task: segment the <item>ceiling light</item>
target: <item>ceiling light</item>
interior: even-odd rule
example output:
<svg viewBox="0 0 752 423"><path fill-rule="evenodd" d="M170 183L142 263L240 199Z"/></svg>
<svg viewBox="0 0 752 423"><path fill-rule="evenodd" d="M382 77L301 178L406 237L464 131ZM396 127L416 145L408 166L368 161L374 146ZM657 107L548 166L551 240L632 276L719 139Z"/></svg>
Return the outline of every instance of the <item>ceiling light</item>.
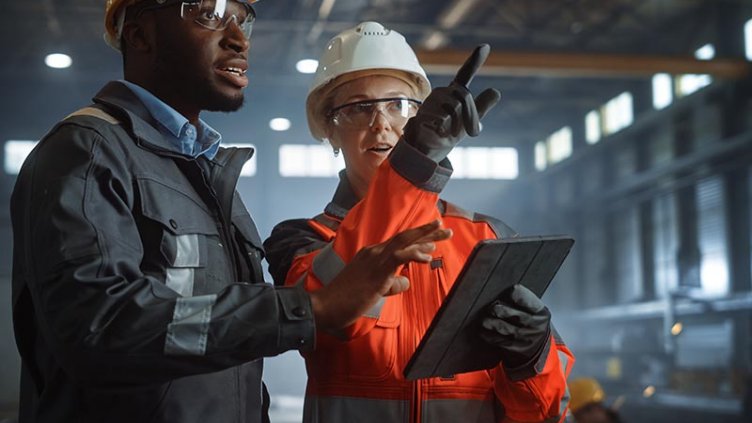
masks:
<svg viewBox="0 0 752 423"><path fill-rule="evenodd" d="M70 67L72 63L72 58L66 54L56 53L46 55L45 59L45 63L48 67L57 69L61 69Z"/></svg>
<svg viewBox="0 0 752 423"><path fill-rule="evenodd" d="M468 14L474 7L478 0L455 0L442 14L439 18L439 22L442 28L451 29L457 26Z"/></svg>
<svg viewBox="0 0 752 423"><path fill-rule="evenodd" d="M642 392L644 398L649 398L653 396L655 394L656 390L655 386L651 385L650 385L645 388L644 387L643 394Z"/></svg>
<svg viewBox="0 0 752 423"><path fill-rule="evenodd" d="M275 131L285 131L289 129L291 125L291 121L285 118L275 118L270 120L269 125L270 128Z"/></svg>
<svg viewBox="0 0 752 423"><path fill-rule="evenodd" d="M439 31L433 31L428 37L424 39L423 43L424 47L428 50L435 50L444 46L448 43L449 40L448 37Z"/></svg>
<svg viewBox="0 0 752 423"><path fill-rule="evenodd" d="M296 68L298 72L306 74L311 74L316 72L318 65L318 61L313 59L301 59L296 64Z"/></svg>
<svg viewBox="0 0 752 423"><path fill-rule="evenodd" d="M695 57L700 60L712 60L715 56L715 50L713 44L706 44L699 48L695 52Z"/></svg>
<svg viewBox="0 0 752 423"><path fill-rule="evenodd" d="M671 331L670 329L672 335L677 336L682 332L683 328L683 324L681 322L677 322L671 327Z"/></svg>

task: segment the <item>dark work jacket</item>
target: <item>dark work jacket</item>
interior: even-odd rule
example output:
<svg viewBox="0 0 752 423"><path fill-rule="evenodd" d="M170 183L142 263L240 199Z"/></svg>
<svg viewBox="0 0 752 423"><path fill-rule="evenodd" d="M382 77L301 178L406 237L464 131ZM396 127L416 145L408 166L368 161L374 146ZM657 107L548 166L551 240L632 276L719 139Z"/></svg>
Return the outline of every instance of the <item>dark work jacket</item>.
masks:
<svg viewBox="0 0 752 423"><path fill-rule="evenodd" d="M156 122L127 87L112 81L99 92L92 104L58 123L40 142L23 165L12 196L11 209L14 238L13 277L13 314L16 339L22 359L20 422L145 422L215 423L267 421L268 397L261 381L263 356L313 347L314 329L309 296L299 287L276 289L263 281L260 261L264 255L258 232L235 188L243 164L254 152L250 149L220 149L215 159L194 159L171 152L168 143L155 128Z"/></svg>

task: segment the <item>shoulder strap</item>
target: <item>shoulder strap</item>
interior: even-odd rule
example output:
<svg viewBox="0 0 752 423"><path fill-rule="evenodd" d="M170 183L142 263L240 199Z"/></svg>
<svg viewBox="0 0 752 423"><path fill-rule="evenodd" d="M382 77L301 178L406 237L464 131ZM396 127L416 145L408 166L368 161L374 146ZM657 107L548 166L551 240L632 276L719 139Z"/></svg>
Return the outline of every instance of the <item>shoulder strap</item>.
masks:
<svg viewBox="0 0 752 423"><path fill-rule="evenodd" d="M106 111L100 108L93 106L87 106L72 113L65 117L64 120L74 117L79 116L89 116L98 118L107 122L111 124L118 125L121 123L119 120Z"/></svg>

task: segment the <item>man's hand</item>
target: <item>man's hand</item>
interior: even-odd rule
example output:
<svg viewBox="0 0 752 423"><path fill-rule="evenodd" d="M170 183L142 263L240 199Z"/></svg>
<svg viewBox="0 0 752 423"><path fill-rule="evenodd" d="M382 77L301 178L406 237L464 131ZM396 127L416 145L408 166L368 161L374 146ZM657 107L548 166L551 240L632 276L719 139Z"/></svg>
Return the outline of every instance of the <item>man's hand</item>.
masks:
<svg viewBox="0 0 752 423"><path fill-rule="evenodd" d="M437 220L428 224L403 231L382 243L361 249L330 284L310 294L317 328L327 330L341 329L349 325L375 305L381 297L402 292L409 288L409 282L406 277L395 274L399 267L412 261L427 263L432 259L430 253L435 250L434 242L449 239L452 234L451 230L440 228L440 222Z"/></svg>
<svg viewBox="0 0 752 423"><path fill-rule="evenodd" d="M408 121L404 129L404 139L410 144L438 163L446 157L452 149L466 134L474 137L480 133L480 121L491 108L497 104L501 97L501 93L497 90L492 88L487 89L474 98L468 87L474 76L488 57L490 50L489 45L483 44L476 48L457 73L454 79L448 86L434 89L419 109L416 115Z"/></svg>
<svg viewBox="0 0 752 423"><path fill-rule="evenodd" d="M514 369L529 363L534 363L541 355L550 336L550 312L542 301L532 292L524 286L517 284L504 291L497 301L492 304L481 322L480 336L488 343L497 347L502 351L502 364L508 369Z"/></svg>

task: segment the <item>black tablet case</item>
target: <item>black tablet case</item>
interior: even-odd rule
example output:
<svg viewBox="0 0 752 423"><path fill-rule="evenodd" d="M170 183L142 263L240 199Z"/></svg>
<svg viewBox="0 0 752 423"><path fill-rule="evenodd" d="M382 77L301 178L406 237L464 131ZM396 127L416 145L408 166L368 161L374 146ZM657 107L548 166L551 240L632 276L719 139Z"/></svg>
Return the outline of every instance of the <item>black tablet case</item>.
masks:
<svg viewBox="0 0 752 423"><path fill-rule="evenodd" d="M494 368L500 361L499 350L484 342L477 334L482 313L506 289L516 283L522 284L541 297L571 249L575 240L566 236L545 236L487 240L479 242L475 247L453 286L404 370L405 377L410 380L438 376L447 377L459 373Z"/></svg>

